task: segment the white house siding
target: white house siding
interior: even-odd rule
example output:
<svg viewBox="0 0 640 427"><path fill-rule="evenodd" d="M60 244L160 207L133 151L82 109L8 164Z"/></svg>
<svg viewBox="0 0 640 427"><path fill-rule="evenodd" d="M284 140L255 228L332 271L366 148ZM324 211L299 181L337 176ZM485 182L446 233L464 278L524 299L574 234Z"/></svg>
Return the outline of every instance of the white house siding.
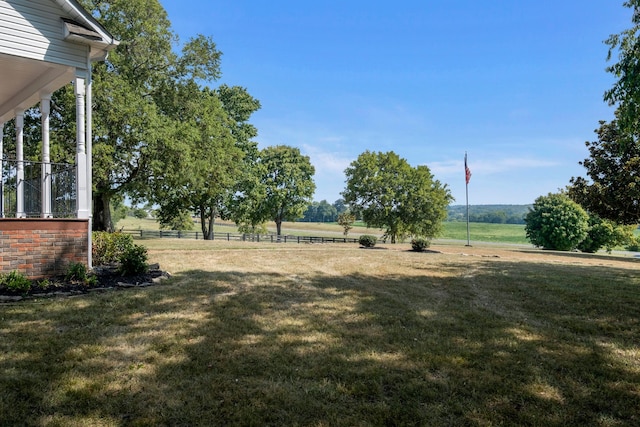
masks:
<svg viewBox="0 0 640 427"><path fill-rule="evenodd" d="M80 69L85 69L87 65L88 46L69 42L64 40L63 23L61 17L70 18L53 0L0 0L0 54L7 54L15 56L50 62Z"/></svg>

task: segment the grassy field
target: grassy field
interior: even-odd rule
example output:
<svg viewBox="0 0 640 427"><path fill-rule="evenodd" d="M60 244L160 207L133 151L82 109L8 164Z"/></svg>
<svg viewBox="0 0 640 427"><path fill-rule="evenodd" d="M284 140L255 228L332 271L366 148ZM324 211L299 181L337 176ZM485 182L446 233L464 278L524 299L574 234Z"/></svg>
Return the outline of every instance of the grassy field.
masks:
<svg viewBox="0 0 640 427"><path fill-rule="evenodd" d="M353 245L287 245L161 239L145 241L152 261L174 274L172 279L154 287L0 304L0 425L44 426L386 426L390 425L479 426L519 425L540 426L627 426L640 424L640 283L638 260L631 258L448 244L428 253L409 252L408 245L384 246L368 251Z"/></svg>
<svg viewBox="0 0 640 427"><path fill-rule="evenodd" d="M477 223L470 223L470 238L472 242L497 242L517 244L528 244L525 233L524 225ZM283 233L310 236L330 236L339 237L343 236L343 228L334 223L285 222L283 226ZM437 240L467 240L467 227L466 222L444 222L443 233ZM129 216L117 223L115 228L133 230L143 229L148 230L158 230L158 223L154 220L147 219L141 220ZM364 226L355 226L348 235L355 238L361 234L371 234L379 236L383 234L381 230L369 229ZM236 227L229 227L229 223L222 222L213 227L218 232L236 232ZM275 233L275 224L268 224L267 229Z"/></svg>

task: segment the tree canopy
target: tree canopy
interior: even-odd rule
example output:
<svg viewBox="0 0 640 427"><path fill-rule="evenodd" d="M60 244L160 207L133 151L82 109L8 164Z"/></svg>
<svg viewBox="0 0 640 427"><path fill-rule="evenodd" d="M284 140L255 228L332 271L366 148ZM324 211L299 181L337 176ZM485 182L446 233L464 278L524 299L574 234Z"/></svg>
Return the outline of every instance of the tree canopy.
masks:
<svg viewBox="0 0 640 427"><path fill-rule="evenodd" d="M391 151L386 153L365 151L345 170L346 180L346 188L342 194L346 203L354 214L360 215L365 223L370 227L382 228L393 244L401 237L410 235L431 238L436 236L441 232L442 221L446 218L448 205L453 199L447 186L434 179L427 166L411 167L407 161Z"/></svg>
<svg viewBox="0 0 640 427"><path fill-rule="evenodd" d="M121 42L104 63L96 64L93 75L94 82L93 149L94 175L93 181L94 203L94 229L105 230L111 229L110 202L112 198L126 194L139 199L150 198L150 182L157 181L152 174L169 169L158 166L176 153L194 153L195 147L187 149L186 144L203 140L203 125L191 130L185 129L185 123L195 124L188 114L200 108L208 112L211 107L201 82L212 81L220 77L220 54L211 38L199 35L187 41L177 54L178 39L172 30L166 12L157 0L82 0L82 4ZM229 127L221 126L212 135L218 137L223 133L231 134Z"/></svg>
<svg viewBox="0 0 640 427"><path fill-rule="evenodd" d="M614 120L610 122L600 121L600 128L596 131L599 140L585 143L589 149L590 157L579 163L584 166L590 179L579 177L572 178L568 191L569 196L590 212L610 220L623 224L636 224L640 222L640 145L635 136L620 126L620 122Z"/></svg>
<svg viewBox="0 0 640 427"><path fill-rule="evenodd" d="M311 202L315 187L313 177L315 170L308 156L303 156L298 148L284 145L266 147L260 151L252 175L243 191L236 195L232 218L238 223L249 229L259 229L261 224L268 220L276 222L277 235L281 236L282 221L292 221L302 217L304 211Z"/></svg>
<svg viewBox="0 0 640 427"><path fill-rule="evenodd" d="M618 53L618 61L606 69L618 79L611 89L605 92L604 98L611 105L616 107L615 119L610 122L602 121L597 131L598 141L586 142L591 157L580 163L586 168L588 178L578 177L571 178L571 185L568 191L569 196L586 208L589 212L622 224L636 224L640 222L640 11L640 0L629 0L623 4L632 10L632 27L618 34L611 35L606 41L609 46L609 61L614 53Z"/></svg>

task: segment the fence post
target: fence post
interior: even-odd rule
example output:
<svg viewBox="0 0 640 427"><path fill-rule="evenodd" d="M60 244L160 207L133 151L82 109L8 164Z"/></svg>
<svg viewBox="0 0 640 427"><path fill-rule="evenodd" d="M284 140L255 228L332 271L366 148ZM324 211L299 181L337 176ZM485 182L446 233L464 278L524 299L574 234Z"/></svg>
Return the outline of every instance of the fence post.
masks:
<svg viewBox="0 0 640 427"><path fill-rule="evenodd" d="M227 233L227 240L230 241L230 233Z"/></svg>

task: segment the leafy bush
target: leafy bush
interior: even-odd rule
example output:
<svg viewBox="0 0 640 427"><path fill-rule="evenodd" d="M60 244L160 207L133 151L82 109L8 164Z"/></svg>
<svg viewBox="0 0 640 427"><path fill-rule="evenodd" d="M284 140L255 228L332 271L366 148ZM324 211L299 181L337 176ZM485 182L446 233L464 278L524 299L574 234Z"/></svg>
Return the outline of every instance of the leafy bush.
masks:
<svg viewBox="0 0 640 427"><path fill-rule="evenodd" d="M65 276L65 280L73 282L80 283L87 285L94 285L98 283L98 278L94 275L90 275L88 270L85 264L81 263L72 263L67 267L67 272Z"/></svg>
<svg viewBox="0 0 640 427"><path fill-rule="evenodd" d="M609 253L615 247L628 243L633 237L633 226L627 226L619 225L609 220L603 219L594 214L589 217L589 228L587 236L578 246L578 249L584 252L593 253L604 247Z"/></svg>
<svg viewBox="0 0 640 427"><path fill-rule="evenodd" d="M146 248L142 246L134 244L132 236L128 234L117 232L113 233L103 232L93 232L93 254L94 264L99 265L114 263L119 263L119 272L123 275L134 275L144 273L148 271L147 261L148 257Z"/></svg>
<svg viewBox="0 0 640 427"><path fill-rule="evenodd" d="M584 240L587 235L589 227L588 221L589 217L582 207L563 194L550 194L546 196L541 196L536 199L532 209L525 217L526 227L525 225L526 235L530 242L536 246L551 249L566 251L575 249Z"/></svg>
<svg viewBox="0 0 640 427"><path fill-rule="evenodd" d="M636 237L631 237L628 246L625 248L629 251L638 252L640 252L640 240Z"/></svg>
<svg viewBox="0 0 640 427"><path fill-rule="evenodd" d="M119 259L120 263L119 272L124 276L146 273L148 270L147 258L148 259L147 249L143 246L139 245L133 245L124 251Z"/></svg>
<svg viewBox="0 0 640 427"><path fill-rule="evenodd" d="M87 267L83 263L77 262L79 263L72 263L68 266L67 271L65 276L65 280L71 281L86 282L88 275L87 271Z"/></svg>
<svg viewBox="0 0 640 427"><path fill-rule="evenodd" d="M265 222L263 223L252 225L248 223L240 222L238 225L238 232L245 234L261 234L259 235L267 234L267 230Z"/></svg>
<svg viewBox="0 0 640 427"><path fill-rule="evenodd" d="M55 285L53 283L49 278L45 278L41 280L39 280L36 284L36 286L41 289L45 290Z"/></svg>
<svg viewBox="0 0 640 427"><path fill-rule="evenodd" d="M194 228L194 221L191 212L184 210L172 216L170 216L165 213L160 214L159 217L160 228L163 229L172 230L189 231Z"/></svg>
<svg viewBox="0 0 640 427"><path fill-rule="evenodd" d="M22 291L26 292L30 290L32 285L32 281L26 277L26 275L20 272L14 270L8 273L0 275L0 287L4 287L10 290L17 291Z"/></svg>
<svg viewBox="0 0 640 427"><path fill-rule="evenodd" d="M420 252L422 252L426 250L430 245L430 240L427 239L423 237L416 237L411 240L411 244L413 251Z"/></svg>
<svg viewBox="0 0 640 427"><path fill-rule="evenodd" d="M133 214L135 218L141 219L145 219L149 216L148 215L147 211L142 208L137 208L133 209Z"/></svg>
<svg viewBox="0 0 640 427"><path fill-rule="evenodd" d="M377 237L372 235L361 235L358 241L360 245L366 248L369 248L374 247L377 242Z"/></svg>
<svg viewBox="0 0 640 427"><path fill-rule="evenodd" d="M134 246L132 235L118 232L113 233L105 232L94 232L92 235L93 242L92 249L93 263L96 265L103 265L118 262L121 255Z"/></svg>

